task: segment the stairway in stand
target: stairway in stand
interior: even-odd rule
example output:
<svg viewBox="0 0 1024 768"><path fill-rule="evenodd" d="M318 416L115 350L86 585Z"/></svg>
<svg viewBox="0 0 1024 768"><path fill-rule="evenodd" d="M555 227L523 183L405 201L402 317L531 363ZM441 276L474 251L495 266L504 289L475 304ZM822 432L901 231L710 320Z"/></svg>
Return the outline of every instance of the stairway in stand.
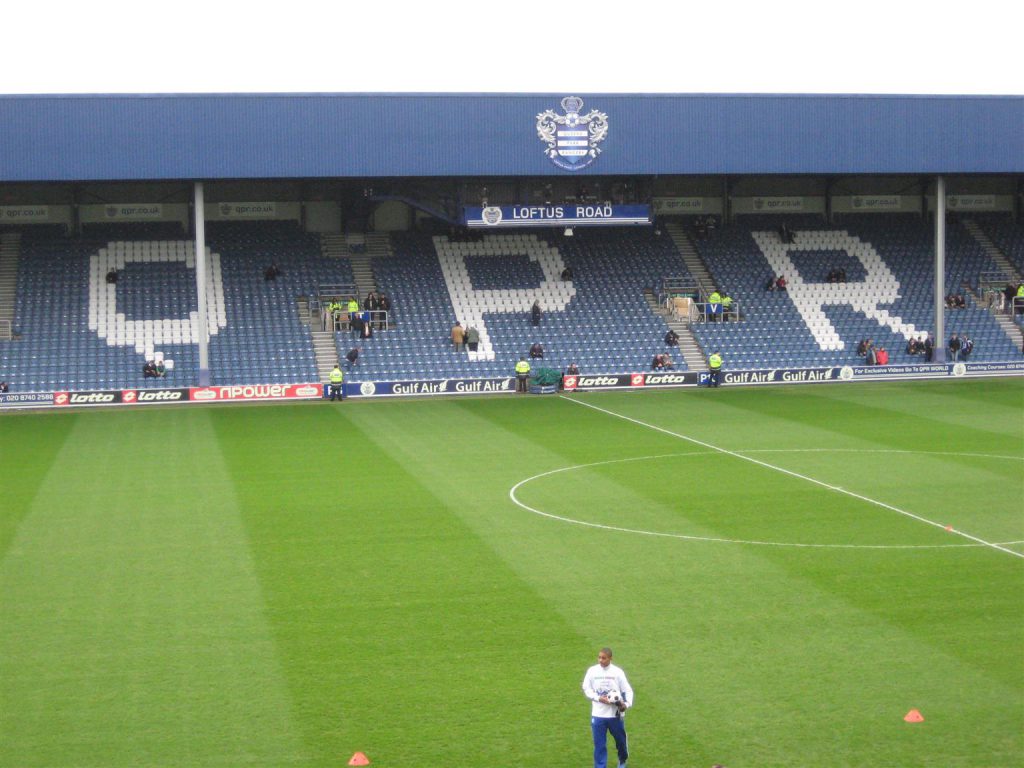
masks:
<svg viewBox="0 0 1024 768"><path fill-rule="evenodd" d="M677 318L666 308L658 304L657 299L651 290L645 290L644 294L648 304L654 313L664 318L668 326L679 335L679 353L685 362L688 370L695 371L704 371L708 370L705 356L699 344L690 330L688 322ZM659 349L672 349L665 346L663 340L659 340Z"/></svg>
<svg viewBox="0 0 1024 768"><path fill-rule="evenodd" d="M1009 280L1015 284L1020 284L1024 280L1013 264L1008 260L1001 250L980 227L975 220L965 219L962 224L988 255L1007 276Z"/></svg>
<svg viewBox="0 0 1024 768"><path fill-rule="evenodd" d="M1013 264L1008 260L1003 252L989 237L974 220L964 219L963 225L989 256L1005 274L1008 282L1019 285L1024 280ZM1009 307L1001 313L995 306L988 306L989 311L1017 349L1021 349L1024 344L1024 333L1019 325L1015 323ZM967 286L966 289L979 307L986 307L987 303L985 296L980 296Z"/></svg>
<svg viewBox="0 0 1024 768"><path fill-rule="evenodd" d="M709 294L718 287L692 242L684 227L680 222L669 219L663 226L666 232L668 233L680 254L684 263L691 274L705 293Z"/></svg>
<svg viewBox="0 0 1024 768"><path fill-rule="evenodd" d="M377 291L378 287L372 269L372 260L378 258L388 258L394 255L391 243L390 236L386 233L367 233L365 237L366 251L362 254L352 254L352 267L357 283L362 287L362 280L366 279L368 287L360 292L363 297L371 290ZM388 318L388 330L396 327L394 318L391 314Z"/></svg>
<svg viewBox="0 0 1024 768"><path fill-rule="evenodd" d="M14 322L15 302L20 249L20 233L13 232L0 235L0 339L10 339Z"/></svg>
<svg viewBox="0 0 1024 768"><path fill-rule="evenodd" d="M371 263L371 256L367 253L351 253L349 258L356 284L358 294L361 302L371 291L376 292L378 290Z"/></svg>
<svg viewBox="0 0 1024 768"><path fill-rule="evenodd" d="M318 374L320 382L325 383L329 381L330 372L339 362L333 331L322 331L320 318L311 316L307 296L297 298L297 310L301 319L310 329Z"/></svg>

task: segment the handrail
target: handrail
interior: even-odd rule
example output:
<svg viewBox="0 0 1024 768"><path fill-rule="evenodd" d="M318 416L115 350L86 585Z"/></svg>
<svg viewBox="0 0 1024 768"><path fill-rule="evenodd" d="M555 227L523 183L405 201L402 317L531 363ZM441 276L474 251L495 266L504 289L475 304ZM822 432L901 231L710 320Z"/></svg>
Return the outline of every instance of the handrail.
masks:
<svg viewBox="0 0 1024 768"><path fill-rule="evenodd" d="M668 276L662 278L661 285L657 296L659 304L663 304L670 298L680 296L695 299L700 297L701 291L701 287L700 282L691 277L684 277Z"/></svg>
<svg viewBox="0 0 1024 768"><path fill-rule="evenodd" d="M317 291L316 296L317 300L324 299L338 300L343 299L354 299L359 301L358 290L355 283L337 283L335 284L322 284L317 286Z"/></svg>
<svg viewBox="0 0 1024 768"><path fill-rule="evenodd" d="M328 305L324 304L316 309L310 308L310 326L319 324L323 330L340 331L351 331L350 314L345 310L335 311L330 314L331 328L326 327L328 323L327 316L323 313ZM390 326L390 313L385 310L361 310L360 313L367 312L370 316L370 322L376 326L375 330L388 330Z"/></svg>
<svg viewBox="0 0 1024 768"><path fill-rule="evenodd" d="M978 283L979 290L983 292L996 289L1001 290L1012 280L1011 276L1005 270L988 270L980 273Z"/></svg>

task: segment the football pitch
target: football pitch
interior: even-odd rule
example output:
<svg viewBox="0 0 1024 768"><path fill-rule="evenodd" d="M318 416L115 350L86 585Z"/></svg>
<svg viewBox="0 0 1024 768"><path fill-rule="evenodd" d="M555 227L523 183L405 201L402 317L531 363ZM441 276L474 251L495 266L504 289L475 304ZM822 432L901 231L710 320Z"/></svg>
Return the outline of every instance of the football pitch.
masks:
<svg viewBox="0 0 1024 768"><path fill-rule="evenodd" d="M632 768L810 766L1024 766L1024 379L993 380L349 402L262 406L192 406L13 414L0 416L0 766L344 766L357 751L381 768L585 767L592 765L588 705L579 685L601 646L611 646L637 694L628 718ZM903 721L915 709L924 722Z"/></svg>

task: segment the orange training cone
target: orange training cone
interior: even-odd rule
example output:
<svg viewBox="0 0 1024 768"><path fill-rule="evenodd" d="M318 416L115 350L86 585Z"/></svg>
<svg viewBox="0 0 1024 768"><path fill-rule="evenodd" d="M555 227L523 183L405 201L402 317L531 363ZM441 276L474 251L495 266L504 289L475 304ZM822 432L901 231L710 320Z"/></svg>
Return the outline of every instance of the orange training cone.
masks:
<svg viewBox="0 0 1024 768"><path fill-rule="evenodd" d="M356 752L348 762L348 766L365 766L370 764L370 761L366 755L362 752Z"/></svg>
<svg viewBox="0 0 1024 768"><path fill-rule="evenodd" d="M903 719L909 723L916 723L923 722L924 718L918 709L912 709L907 713Z"/></svg>

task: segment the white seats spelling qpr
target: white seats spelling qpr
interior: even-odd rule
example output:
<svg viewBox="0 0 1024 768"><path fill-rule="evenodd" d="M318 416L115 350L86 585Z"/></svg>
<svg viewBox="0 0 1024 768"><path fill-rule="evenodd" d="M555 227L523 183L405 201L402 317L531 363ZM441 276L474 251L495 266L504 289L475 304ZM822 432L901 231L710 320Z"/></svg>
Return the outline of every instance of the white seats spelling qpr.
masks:
<svg viewBox="0 0 1024 768"><path fill-rule="evenodd" d="M110 346L130 346L141 352L159 345L169 343L196 343L198 339L198 316L194 311L189 318L164 318L157 320L128 320L123 312L118 312L116 284L106 284L105 275L112 266L122 270L126 264L184 261L187 267L194 267L194 248L190 241L169 241L153 242L113 241L90 258L89 277L88 327ZM226 325L226 311L219 256L207 251L209 255L207 262L207 332L210 336Z"/></svg>

